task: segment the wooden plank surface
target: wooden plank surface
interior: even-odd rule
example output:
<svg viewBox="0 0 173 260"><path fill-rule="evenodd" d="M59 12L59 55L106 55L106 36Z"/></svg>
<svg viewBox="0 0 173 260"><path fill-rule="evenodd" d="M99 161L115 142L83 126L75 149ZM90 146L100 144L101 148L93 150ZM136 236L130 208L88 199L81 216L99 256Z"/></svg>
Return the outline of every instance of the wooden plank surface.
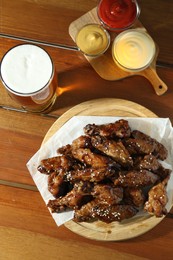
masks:
<svg viewBox="0 0 173 260"><path fill-rule="evenodd" d="M96 6L97 1L75 0L68 1L44 0L0 0L0 14L1 18L0 29L0 34L8 34L19 37L23 37L51 43L53 47L44 46L54 60L58 75L58 97L53 110L49 114L37 115L21 112L19 105L12 101L0 82L0 208L0 259L6 260L35 259L115 259L172 259L173 251L172 243L173 239L172 217L173 211L158 225L153 229L140 237L122 242L112 242L106 243L87 239L72 232L63 226L57 228L31 178L25 164L40 146L46 133L59 116L81 102L101 98L116 98L129 100L137 103L149 109L160 117L169 117L173 123L173 87L172 83L173 75L173 54L172 50L173 34L173 1L166 0L162 1L139 0L142 9L140 19L160 48L157 65L157 72L160 77L168 86L168 91L162 96L157 96L154 92L150 83L147 79L137 76L118 81L109 82L99 77L80 52L74 51L76 47L68 32L70 23ZM0 37L0 59L8 49L22 42Z"/></svg>
<svg viewBox="0 0 173 260"><path fill-rule="evenodd" d="M31 157L39 148L41 144L44 135L45 135L49 128L55 120L55 118L47 117L46 118L35 115L24 113L22 116L23 120L21 121L21 113L17 112L0 109L0 120L1 124L0 129L0 150L1 154L0 173L0 179L6 181L31 185L35 185L30 177L29 173L27 172L26 165L27 162Z"/></svg>

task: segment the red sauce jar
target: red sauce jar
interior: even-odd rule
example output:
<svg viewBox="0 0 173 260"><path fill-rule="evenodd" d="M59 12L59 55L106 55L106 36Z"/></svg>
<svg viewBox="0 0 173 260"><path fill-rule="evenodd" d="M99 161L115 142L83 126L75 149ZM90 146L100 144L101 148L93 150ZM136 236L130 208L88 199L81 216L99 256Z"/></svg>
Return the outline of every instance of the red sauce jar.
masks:
<svg viewBox="0 0 173 260"><path fill-rule="evenodd" d="M138 4L136 0L101 0L98 5L97 10L98 16L103 26L111 31L122 30L126 29L132 26L137 18L138 18L140 13L140 9Z"/></svg>

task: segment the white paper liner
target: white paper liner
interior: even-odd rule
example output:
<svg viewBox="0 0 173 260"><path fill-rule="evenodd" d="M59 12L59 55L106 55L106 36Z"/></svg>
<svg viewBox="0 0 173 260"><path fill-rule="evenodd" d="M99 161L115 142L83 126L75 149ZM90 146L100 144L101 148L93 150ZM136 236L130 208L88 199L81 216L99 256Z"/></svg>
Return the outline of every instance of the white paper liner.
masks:
<svg viewBox="0 0 173 260"><path fill-rule="evenodd" d="M172 170L173 162L173 129L170 120L167 118L143 118L121 117L114 117L92 116L74 116L58 130L38 151L28 162L27 165L29 171L36 185L46 204L47 204L49 200L54 199L53 195L48 191L47 180L48 176L39 172L37 168L40 164L40 160L51 157L57 156L57 149L67 144L71 144L73 140L80 136L80 135L84 134L83 129L85 125L94 123L97 124L102 124L111 123L123 118L124 119L128 120L130 126L132 130L137 130L141 131L155 139L163 144L167 148L168 152L168 158L163 162L161 162L164 167ZM59 226L72 219L73 219L74 213L72 210L67 212L59 213L52 213L50 212L56 223ZM171 173L171 177L168 183L167 189L169 200L166 207L169 212L173 204L173 176Z"/></svg>

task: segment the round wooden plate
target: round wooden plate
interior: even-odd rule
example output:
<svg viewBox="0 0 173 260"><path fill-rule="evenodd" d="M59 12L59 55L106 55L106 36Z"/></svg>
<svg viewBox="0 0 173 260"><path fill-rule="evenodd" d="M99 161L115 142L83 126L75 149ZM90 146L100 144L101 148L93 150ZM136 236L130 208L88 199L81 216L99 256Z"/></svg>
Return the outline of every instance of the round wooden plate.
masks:
<svg viewBox="0 0 173 260"><path fill-rule="evenodd" d="M96 221L92 223L76 223L72 220L66 223L65 222L65 226L72 231L82 236L92 239L106 241L118 241L132 238L140 235L148 231L158 224L163 218L157 218L153 216L149 216L148 214L142 214L125 221L121 223L115 222L108 224L104 223L100 221ZM104 99L98 99L84 102L72 108L62 115L52 126L47 133L42 143L44 143L65 123L74 116L107 116L130 117L149 117L154 118L158 116L153 112L142 106L136 103L130 101L119 99L109 98Z"/></svg>

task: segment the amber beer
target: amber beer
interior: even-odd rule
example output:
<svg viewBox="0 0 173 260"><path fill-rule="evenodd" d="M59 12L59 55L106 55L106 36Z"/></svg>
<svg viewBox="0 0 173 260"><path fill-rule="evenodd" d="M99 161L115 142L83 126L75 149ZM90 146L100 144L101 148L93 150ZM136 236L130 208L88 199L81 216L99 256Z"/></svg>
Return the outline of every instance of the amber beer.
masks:
<svg viewBox="0 0 173 260"><path fill-rule="evenodd" d="M57 77L54 64L49 54L45 50L40 47L36 45L30 44L22 44L14 47L7 52L2 59L0 70L1 76L2 81L4 85L12 99L21 104L22 108L28 111L35 112L42 112L50 109L54 103L56 99Z"/></svg>

